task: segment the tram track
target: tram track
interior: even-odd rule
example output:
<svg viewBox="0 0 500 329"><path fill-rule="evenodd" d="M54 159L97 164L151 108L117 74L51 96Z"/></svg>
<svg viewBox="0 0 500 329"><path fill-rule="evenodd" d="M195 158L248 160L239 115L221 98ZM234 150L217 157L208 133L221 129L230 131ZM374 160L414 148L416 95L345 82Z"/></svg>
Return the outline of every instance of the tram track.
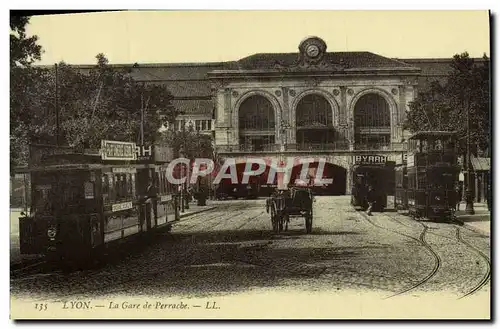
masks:
<svg viewBox="0 0 500 329"><path fill-rule="evenodd" d="M456 232L455 239L445 235L434 232L427 232L432 235L441 237L451 241L455 241L466 246L470 250L472 250L475 254L479 255L485 264L487 269L480 281L467 292L457 299L460 299L468 297L479 291L483 286L487 284L491 276L491 263L489 257L480 250L469 243L463 239L460 233L461 229L456 223L452 223L455 227ZM407 227L411 227L404 224L390 215L383 214L388 218ZM412 219L412 221L424 226L424 229L428 229L428 226L421 222L416 220ZM472 232L476 233L475 231L465 228ZM435 255L439 258L437 254Z"/></svg>
<svg viewBox="0 0 500 329"><path fill-rule="evenodd" d="M31 276L32 275L40 274L44 272L45 266L48 266L48 264L45 260L41 260L41 261L23 266L14 270L10 271L10 278L13 279L20 279Z"/></svg>
<svg viewBox="0 0 500 329"><path fill-rule="evenodd" d="M425 224L421 223L424 228L420 234L419 238L415 238L415 237L377 224L372 221L366 213L362 212L356 212L362 215L370 224L376 227L405 237L417 242L425 248L432 256L434 260L434 264L430 272L422 279L415 283L409 287L402 290L392 295L385 298L386 299L398 296L404 294L417 288L423 285L436 275L441 266L442 262L440 257L425 240L425 236L429 228ZM390 218L390 216L385 215L386 217Z"/></svg>
<svg viewBox="0 0 500 329"><path fill-rule="evenodd" d="M458 299L460 299L471 296L472 295L480 290L489 280L491 276L491 266L489 258L482 252L481 251L464 240L462 238L460 234L460 228L457 227L456 236L458 241L465 245L476 252L485 262L487 266L487 270L482 279L479 283L465 294Z"/></svg>

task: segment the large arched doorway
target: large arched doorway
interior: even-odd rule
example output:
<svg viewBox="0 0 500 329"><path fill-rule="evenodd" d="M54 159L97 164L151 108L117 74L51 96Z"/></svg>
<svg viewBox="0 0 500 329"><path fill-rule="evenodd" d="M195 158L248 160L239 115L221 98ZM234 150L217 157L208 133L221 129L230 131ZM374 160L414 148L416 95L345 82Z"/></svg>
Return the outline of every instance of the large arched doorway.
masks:
<svg viewBox="0 0 500 329"><path fill-rule="evenodd" d="M311 94L303 97L298 103L296 109L296 125L297 129L296 136L296 141L298 149L302 150L323 148L328 146L328 144L333 144L337 139L337 135L333 126L333 119L332 108L327 99L320 95L315 94Z"/></svg>
<svg viewBox="0 0 500 329"><path fill-rule="evenodd" d="M363 95L356 103L354 110L355 140L355 149L381 149L390 145L391 137L390 106L382 96L374 93Z"/></svg>
<svg viewBox="0 0 500 329"><path fill-rule="evenodd" d="M244 100L240 106L238 114L239 124L239 143L244 150L249 151L259 151L272 150L275 143L275 118L273 105L271 103L266 97L259 95L253 95Z"/></svg>
<svg viewBox="0 0 500 329"><path fill-rule="evenodd" d="M321 177L323 179L329 179L333 182L320 186L313 186L312 189L315 195L346 195L347 170L345 168L327 162L325 163ZM291 186L294 186L297 179L301 180L300 177L303 165L300 164L293 167L290 177L290 182ZM309 164L309 169L308 174L310 179L309 183L314 182L314 178L319 177L320 173L318 171L319 162L314 162Z"/></svg>

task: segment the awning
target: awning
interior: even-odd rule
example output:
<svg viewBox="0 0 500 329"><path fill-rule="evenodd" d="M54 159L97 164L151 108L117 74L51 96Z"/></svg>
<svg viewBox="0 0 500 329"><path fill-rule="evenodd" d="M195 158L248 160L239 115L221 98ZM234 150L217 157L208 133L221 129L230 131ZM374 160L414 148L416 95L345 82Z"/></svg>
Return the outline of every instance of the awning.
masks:
<svg viewBox="0 0 500 329"><path fill-rule="evenodd" d="M471 157L471 161L474 171L490 171L490 158L481 158Z"/></svg>

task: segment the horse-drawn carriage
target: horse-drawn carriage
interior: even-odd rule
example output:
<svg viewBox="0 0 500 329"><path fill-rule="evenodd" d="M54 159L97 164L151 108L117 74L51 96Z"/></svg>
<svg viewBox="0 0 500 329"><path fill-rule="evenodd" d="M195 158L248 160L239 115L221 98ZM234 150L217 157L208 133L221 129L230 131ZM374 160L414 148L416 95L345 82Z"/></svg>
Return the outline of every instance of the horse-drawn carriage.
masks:
<svg viewBox="0 0 500 329"><path fill-rule="evenodd" d="M271 214L271 220L273 231L278 234L282 231L287 231L290 218L296 218L301 217L305 219L305 227L307 233L311 233L312 229L313 215L313 206L314 198L310 188L299 187L301 188L293 187L288 190L276 191L266 201L266 212Z"/></svg>

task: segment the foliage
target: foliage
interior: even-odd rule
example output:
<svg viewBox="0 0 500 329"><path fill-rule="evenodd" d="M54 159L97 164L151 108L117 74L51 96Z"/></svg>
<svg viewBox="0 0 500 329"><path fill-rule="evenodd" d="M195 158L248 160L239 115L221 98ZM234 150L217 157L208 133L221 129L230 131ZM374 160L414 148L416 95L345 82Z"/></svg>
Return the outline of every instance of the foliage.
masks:
<svg viewBox="0 0 500 329"><path fill-rule="evenodd" d="M106 57L102 54L96 55L97 65L85 70L61 62L57 67L57 100L56 96L56 67L32 67L33 60L40 59L41 48L36 45L36 37L27 38L24 33L25 26L30 19L18 18L11 21L11 74L10 107L11 127L10 131L11 149L11 166L26 164L27 143L55 144L57 140L56 121L56 99L58 104L60 144L78 147L99 148L101 139L129 141L140 143L141 109L144 109L144 140L146 144L155 142L159 137L159 128L167 122L173 122L178 113L171 104L172 96L165 86L137 82L130 75L130 70L117 69L109 65Z"/></svg>
<svg viewBox="0 0 500 329"><path fill-rule="evenodd" d="M193 127L189 126L190 127L184 128L180 131L168 130L162 133L162 142L172 147L176 157L180 156L182 151L184 157L192 160L196 158L207 158L215 160L214 157L215 157L212 137L210 135L202 134L198 131L195 131Z"/></svg>
<svg viewBox="0 0 500 329"><path fill-rule="evenodd" d="M440 130L457 131L459 140L461 152L465 152L467 131L467 113L469 113L471 152L476 153L480 150L488 149L490 145L490 72L489 59L484 55L482 63L477 63L466 53L454 55L451 65L451 70L444 85L436 81L430 84L428 88L419 94L415 100L410 104L410 110L407 114L407 119L404 127L412 132L426 130Z"/></svg>
<svg viewBox="0 0 500 329"><path fill-rule="evenodd" d="M41 60L42 47L37 44L38 38L35 36L28 37L26 34L26 27L30 19L28 16L10 16L10 65L11 69L14 67L21 66L25 67L31 65L36 60Z"/></svg>

